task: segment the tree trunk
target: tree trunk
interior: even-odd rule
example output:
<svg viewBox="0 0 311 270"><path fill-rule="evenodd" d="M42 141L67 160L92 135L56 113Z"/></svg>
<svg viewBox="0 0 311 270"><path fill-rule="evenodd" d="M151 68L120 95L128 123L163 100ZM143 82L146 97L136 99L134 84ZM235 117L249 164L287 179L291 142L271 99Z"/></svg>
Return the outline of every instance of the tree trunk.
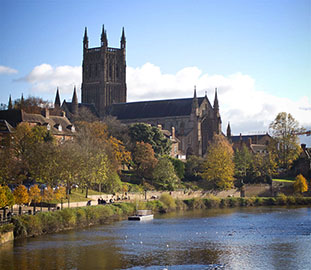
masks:
<svg viewBox="0 0 311 270"><path fill-rule="evenodd" d="M85 198L88 198L88 187L87 185L86 190Z"/></svg>
<svg viewBox="0 0 311 270"><path fill-rule="evenodd" d="M19 215L23 214L22 213L22 208L19 204Z"/></svg>
<svg viewBox="0 0 311 270"><path fill-rule="evenodd" d="M99 191L101 194L101 183L99 183Z"/></svg>

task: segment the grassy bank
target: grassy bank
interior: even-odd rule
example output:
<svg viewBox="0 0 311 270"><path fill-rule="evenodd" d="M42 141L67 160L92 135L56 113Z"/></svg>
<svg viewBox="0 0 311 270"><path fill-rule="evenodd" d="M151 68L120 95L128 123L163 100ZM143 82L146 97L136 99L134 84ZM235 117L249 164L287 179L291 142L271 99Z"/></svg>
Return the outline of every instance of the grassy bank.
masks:
<svg viewBox="0 0 311 270"><path fill-rule="evenodd" d="M29 237L43 234L57 232L70 229L105 223L110 221L123 219L134 213L136 209L149 209L161 213L178 210L203 209L231 207L259 206L288 205L311 205L311 197L296 197L283 195L276 198L253 197L247 198L239 198L233 197L220 199L216 197L202 198L197 198L186 200L174 200L169 194L163 194L159 200L145 202L141 201L134 203L118 203L107 205L103 205L74 208L68 208L53 212L42 212L35 215L26 215L14 217L13 221L14 227L14 234L15 238Z"/></svg>

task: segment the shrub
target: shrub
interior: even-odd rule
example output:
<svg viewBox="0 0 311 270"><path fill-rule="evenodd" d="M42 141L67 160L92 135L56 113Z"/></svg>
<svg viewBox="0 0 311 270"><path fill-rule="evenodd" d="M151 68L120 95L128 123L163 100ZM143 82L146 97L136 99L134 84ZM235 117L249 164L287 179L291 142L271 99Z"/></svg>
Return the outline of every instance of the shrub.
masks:
<svg viewBox="0 0 311 270"><path fill-rule="evenodd" d="M75 210L68 208L66 208L61 211L59 211L60 215L61 215L64 227L74 227L76 225L77 221L77 211L73 211Z"/></svg>
<svg viewBox="0 0 311 270"><path fill-rule="evenodd" d="M287 196L284 194L282 193L281 192L277 198L277 204L280 205L286 205L287 203Z"/></svg>
<svg viewBox="0 0 311 270"><path fill-rule="evenodd" d="M175 201L172 197L172 196L167 193L165 193L161 195L159 200L166 206L167 206L168 210L172 210L176 209L176 205Z"/></svg>
<svg viewBox="0 0 311 270"><path fill-rule="evenodd" d="M83 208L76 208L76 213L75 211L76 217L76 224L80 226L83 226L87 224L86 212L85 212Z"/></svg>
<svg viewBox="0 0 311 270"><path fill-rule="evenodd" d="M264 199L261 197L256 197L254 204L257 206L261 206L264 205Z"/></svg>
<svg viewBox="0 0 311 270"><path fill-rule="evenodd" d="M6 233L12 231L13 231L14 227L14 225L10 223L9 224L5 224L1 226L0 227L0 233Z"/></svg>
<svg viewBox="0 0 311 270"><path fill-rule="evenodd" d="M212 195L208 196L208 198L204 199L204 203L207 209L208 208L216 208L220 207L220 202L221 202L220 198L219 198L215 196Z"/></svg>
<svg viewBox="0 0 311 270"><path fill-rule="evenodd" d="M288 196L287 199L287 204L291 205L295 205L296 203L296 198L293 196Z"/></svg>
<svg viewBox="0 0 311 270"><path fill-rule="evenodd" d="M21 217L13 217L12 220L12 222L14 226L14 236L15 238L19 238L26 237L27 235L27 231L25 223L21 220Z"/></svg>
<svg viewBox="0 0 311 270"><path fill-rule="evenodd" d="M227 201L228 206L233 207L235 207L239 205L239 201L238 198L234 197L231 197L227 199L228 203Z"/></svg>
<svg viewBox="0 0 311 270"><path fill-rule="evenodd" d="M183 200L176 199L175 201L176 205L176 209L179 210L185 210L187 209L187 205L185 204Z"/></svg>

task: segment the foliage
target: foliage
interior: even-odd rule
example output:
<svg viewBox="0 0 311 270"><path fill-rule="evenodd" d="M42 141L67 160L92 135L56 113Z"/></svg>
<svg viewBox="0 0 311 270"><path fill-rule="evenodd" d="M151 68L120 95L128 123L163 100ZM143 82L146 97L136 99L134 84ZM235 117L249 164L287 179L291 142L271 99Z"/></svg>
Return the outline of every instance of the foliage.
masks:
<svg viewBox="0 0 311 270"><path fill-rule="evenodd" d="M182 161L176 158L175 158L168 156L169 159L172 163L174 167L175 173L179 179L183 179L184 178L185 170L185 163Z"/></svg>
<svg viewBox="0 0 311 270"><path fill-rule="evenodd" d="M174 167L173 165L167 157L164 157L160 158L158 163L155 168L153 172L153 184L157 187L163 190L175 190L176 188L179 183L179 178L176 176Z"/></svg>
<svg viewBox="0 0 311 270"><path fill-rule="evenodd" d="M201 180L201 176L200 174L202 171L202 166L204 162L204 159L200 157L192 155L187 158L187 160L185 166L185 180L194 181L196 181Z"/></svg>
<svg viewBox="0 0 311 270"><path fill-rule="evenodd" d="M103 186L103 190L107 193L113 193L118 192L122 190L122 183L118 174L114 171L112 171L111 174L109 174L107 181L104 182Z"/></svg>
<svg viewBox="0 0 311 270"><path fill-rule="evenodd" d="M163 133L159 128L143 123L134 123L136 124L132 124L129 128L129 135L133 144L137 142L142 142L150 144L152 147L156 156L158 157L163 155L167 155L170 153L171 149L171 141L165 137Z"/></svg>
<svg viewBox="0 0 311 270"><path fill-rule="evenodd" d="M308 186L307 182L305 178L302 174L298 174L300 175L297 175L296 180L294 184L294 188L295 192L299 193L303 193L307 191L308 191Z"/></svg>
<svg viewBox="0 0 311 270"><path fill-rule="evenodd" d="M270 125L270 129L272 133L273 139L273 143L270 148L271 151L276 154L279 168L282 168L288 170L291 166L294 160L298 158L301 150L297 133L301 132L305 129L299 127L299 122L295 120L293 116L284 112L282 112L277 115L275 119Z"/></svg>
<svg viewBox="0 0 311 270"><path fill-rule="evenodd" d="M174 199L173 200L172 196L167 193L163 193L160 197L160 199L159 200L165 205L168 210L175 210L176 208L176 203Z"/></svg>
<svg viewBox="0 0 311 270"><path fill-rule="evenodd" d="M206 159L203 165L203 171L201 174L202 178L209 183L210 183L213 188L221 189L229 189L233 187L234 175L233 151L231 146L226 139L226 138L221 135L215 135L212 144L208 148Z"/></svg>
<svg viewBox="0 0 311 270"><path fill-rule="evenodd" d="M148 179L152 178L152 173L158 161L155 157L153 149L151 145L147 143L141 142L136 142L136 146L133 153L133 159L137 173L140 177L148 178Z"/></svg>
<svg viewBox="0 0 311 270"><path fill-rule="evenodd" d="M14 205L15 203L14 195L13 194L8 186L4 186L5 193L7 200L7 205L5 205L9 207Z"/></svg>
<svg viewBox="0 0 311 270"><path fill-rule="evenodd" d="M53 188L50 186L48 186L45 190L44 188L43 197L43 201L48 202L50 202L55 199L55 196Z"/></svg>
<svg viewBox="0 0 311 270"><path fill-rule="evenodd" d="M7 224L5 224L0 226L0 234L6 233L8 232L12 232L14 228L14 225L11 223Z"/></svg>
<svg viewBox="0 0 311 270"><path fill-rule="evenodd" d="M28 113L35 113L40 114L43 107L44 108L49 108L50 106L50 102L39 97L29 96L29 97L25 99L21 98L22 99L16 99L14 102L14 109L21 109Z"/></svg>
<svg viewBox="0 0 311 270"><path fill-rule="evenodd" d="M0 186L0 208L3 208L7 206L7 198L5 192L5 190L3 186Z"/></svg>
<svg viewBox="0 0 311 270"><path fill-rule="evenodd" d="M20 205L25 204L29 202L29 197L27 188L23 185L19 185L14 191L13 193L16 204Z"/></svg>
<svg viewBox="0 0 311 270"><path fill-rule="evenodd" d="M58 187L55 191L55 194L54 195L56 200L61 201L61 200L66 198L66 188L62 186Z"/></svg>
<svg viewBox="0 0 311 270"><path fill-rule="evenodd" d="M243 144L242 148L235 151L234 155L235 173L235 177L241 184L249 182L248 180L249 180L251 172L250 171L252 166L253 158L252 154L250 152L245 144Z"/></svg>

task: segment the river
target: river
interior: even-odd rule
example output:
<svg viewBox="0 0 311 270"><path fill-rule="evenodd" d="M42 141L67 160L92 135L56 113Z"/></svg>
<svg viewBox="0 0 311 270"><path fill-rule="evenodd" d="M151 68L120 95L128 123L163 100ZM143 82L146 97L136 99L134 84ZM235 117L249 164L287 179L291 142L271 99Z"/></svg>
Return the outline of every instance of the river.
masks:
<svg viewBox="0 0 311 270"><path fill-rule="evenodd" d="M154 220L148 222L130 221L122 221L109 224L21 240L6 244L0 247L0 269L45 270L59 269L96 270L128 269L133 270L143 269L150 270L166 269L170 270L237 269L311 269L311 208L301 208L260 207L256 208L245 208L202 210L156 215Z"/></svg>

